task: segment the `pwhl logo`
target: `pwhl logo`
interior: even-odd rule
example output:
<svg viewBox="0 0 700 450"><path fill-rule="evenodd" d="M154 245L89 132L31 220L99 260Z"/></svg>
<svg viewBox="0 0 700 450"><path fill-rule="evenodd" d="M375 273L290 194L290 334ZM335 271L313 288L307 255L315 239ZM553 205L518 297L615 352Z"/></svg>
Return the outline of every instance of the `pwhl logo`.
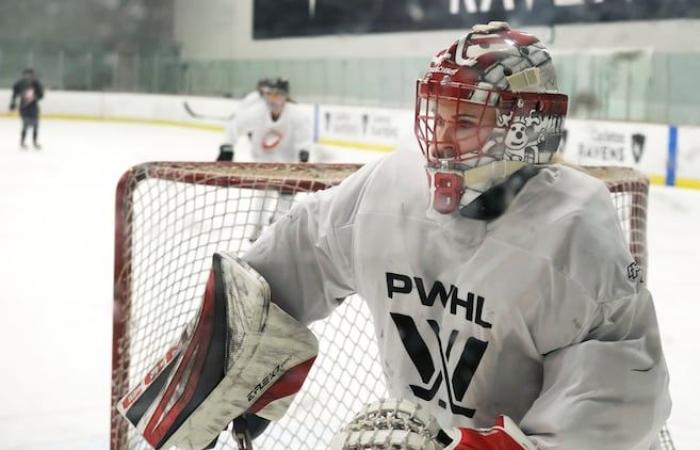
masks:
<svg viewBox="0 0 700 450"><path fill-rule="evenodd" d="M439 354L435 362L424 336L421 335L413 318L399 313L390 313L406 351L420 376L423 386L409 384L410 389L416 397L426 401L432 401L444 384L447 401L438 397L438 405L444 409L449 406L451 413L470 418L474 416L476 410L460 405L475 372L489 343L470 336L460 351L454 348L459 334L457 330L452 330L447 337L446 343L442 338L439 322L432 320L427 321L438 347ZM387 296L397 302L401 298L397 294L411 295L416 290L421 304L430 308L440 306L453 315L486 329L492 328L492 324L482 317L485 302L485 298L472 292L460 292L457 286L434 280L431 285L420 277L386 272ZM458 358L452 372L448 369L448 362L453 361Z"/></svg>
<svg viewBox="0 0 700 450"><path fill-rule="evenodd" d="M439 357L436 364L424 339L418 330L415 322L412 317L396 313L390 313L391 317L400 335L403 345L418 373L424 386L409 384L410 389L416 397L426 401L433 401L444 382L447 403L443 398L438 398L438 405L444 409L449 405L450 411L455 414L470 418L474 416L475 410L460 405L475 372L486 350L488 343L473 337L469 338L459 354L455 356L453 350L458 333L456 329L450 332L446 344L440 338L440 326L435 320L428 320L429 325L435 336L439 350ZM451 375L447 364L454 357L459 358Z"/></svg>

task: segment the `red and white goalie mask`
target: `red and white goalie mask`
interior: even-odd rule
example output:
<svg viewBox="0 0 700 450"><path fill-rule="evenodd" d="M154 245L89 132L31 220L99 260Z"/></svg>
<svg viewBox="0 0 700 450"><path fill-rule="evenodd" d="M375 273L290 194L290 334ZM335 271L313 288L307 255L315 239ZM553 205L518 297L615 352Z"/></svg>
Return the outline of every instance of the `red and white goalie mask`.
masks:
<svg viewBox="0 0 700 450"><path fill-rule="evenodd" d="M415 133L422 151L427 159L427 169L431 184L433 208L442 213L451 213L456 209L466 188L465 175L477 168L488 166L513 169L529 164L547 164L558 149L568 101L567 96L558 92L555 70L549 53L535 36L511 29L504 22L492 22L487 25L478 25L433 58L425 75L417 82L415 120Z"/></svg>

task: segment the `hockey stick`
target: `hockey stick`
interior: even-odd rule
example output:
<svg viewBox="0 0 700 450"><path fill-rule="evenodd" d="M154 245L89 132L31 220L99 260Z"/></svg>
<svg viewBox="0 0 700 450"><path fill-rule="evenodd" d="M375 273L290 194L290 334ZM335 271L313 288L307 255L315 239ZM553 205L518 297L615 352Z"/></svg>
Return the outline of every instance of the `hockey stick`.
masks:
<svg viewBox="0 0 700 450"><path fill-rule="evenodd" d="M231 120L236 116L235 112L227 116L221 116L200 114L194 111L191 107L187 102L188 101L183 101L183 106L185 110L191 117L199 119L211 120L222 121L227 121Z"/></svg>

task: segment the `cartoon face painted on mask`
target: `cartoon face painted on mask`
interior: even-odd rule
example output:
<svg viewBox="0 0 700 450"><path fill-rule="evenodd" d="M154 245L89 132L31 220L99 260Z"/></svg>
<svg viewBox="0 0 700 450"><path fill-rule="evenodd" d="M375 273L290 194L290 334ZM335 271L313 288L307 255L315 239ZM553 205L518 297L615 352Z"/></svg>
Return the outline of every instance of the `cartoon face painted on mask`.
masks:
<svg viewBox="0 0 700 450"><path fill-rule="evenodd" d="M529 117L519 117L517 121L511 123L504 138L504 159L534 163L539 162L539 145L544 142L545 136L542 127L542 120L535 113L531 113Z"/></svg>

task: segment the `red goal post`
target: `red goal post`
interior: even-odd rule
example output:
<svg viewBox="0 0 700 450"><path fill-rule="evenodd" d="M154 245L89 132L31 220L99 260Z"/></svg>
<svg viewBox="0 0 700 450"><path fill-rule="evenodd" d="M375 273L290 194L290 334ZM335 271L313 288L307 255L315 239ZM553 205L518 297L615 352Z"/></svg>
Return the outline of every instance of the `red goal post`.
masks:
<svg viewBox="0 0 700 450"><path fill-rule="evenodd" d="M116 411L115 405L166 350L197 310L214 251L224 250L242 253L247 249L257 226L265 226L292 203L313 192L333 186L355 171L360 166L344 164L204 163L154 162L133 167L123 175L118 185L116 202L114 308L112 372L111 450L144 449L150 448ZM325 448L333 435L368 401L387 396L369 312L360 299L352 298L340 306L340 312L310 326L320 340L320 356L286 417L270 426L256 442L256 450L289 448L315 450ZM605 167L586 170L606 182L633 254L642 267L647 267L646 228L648 185L647 178L633 169ZM216 449L237 449L229 433L221 433Z"/></svg>

